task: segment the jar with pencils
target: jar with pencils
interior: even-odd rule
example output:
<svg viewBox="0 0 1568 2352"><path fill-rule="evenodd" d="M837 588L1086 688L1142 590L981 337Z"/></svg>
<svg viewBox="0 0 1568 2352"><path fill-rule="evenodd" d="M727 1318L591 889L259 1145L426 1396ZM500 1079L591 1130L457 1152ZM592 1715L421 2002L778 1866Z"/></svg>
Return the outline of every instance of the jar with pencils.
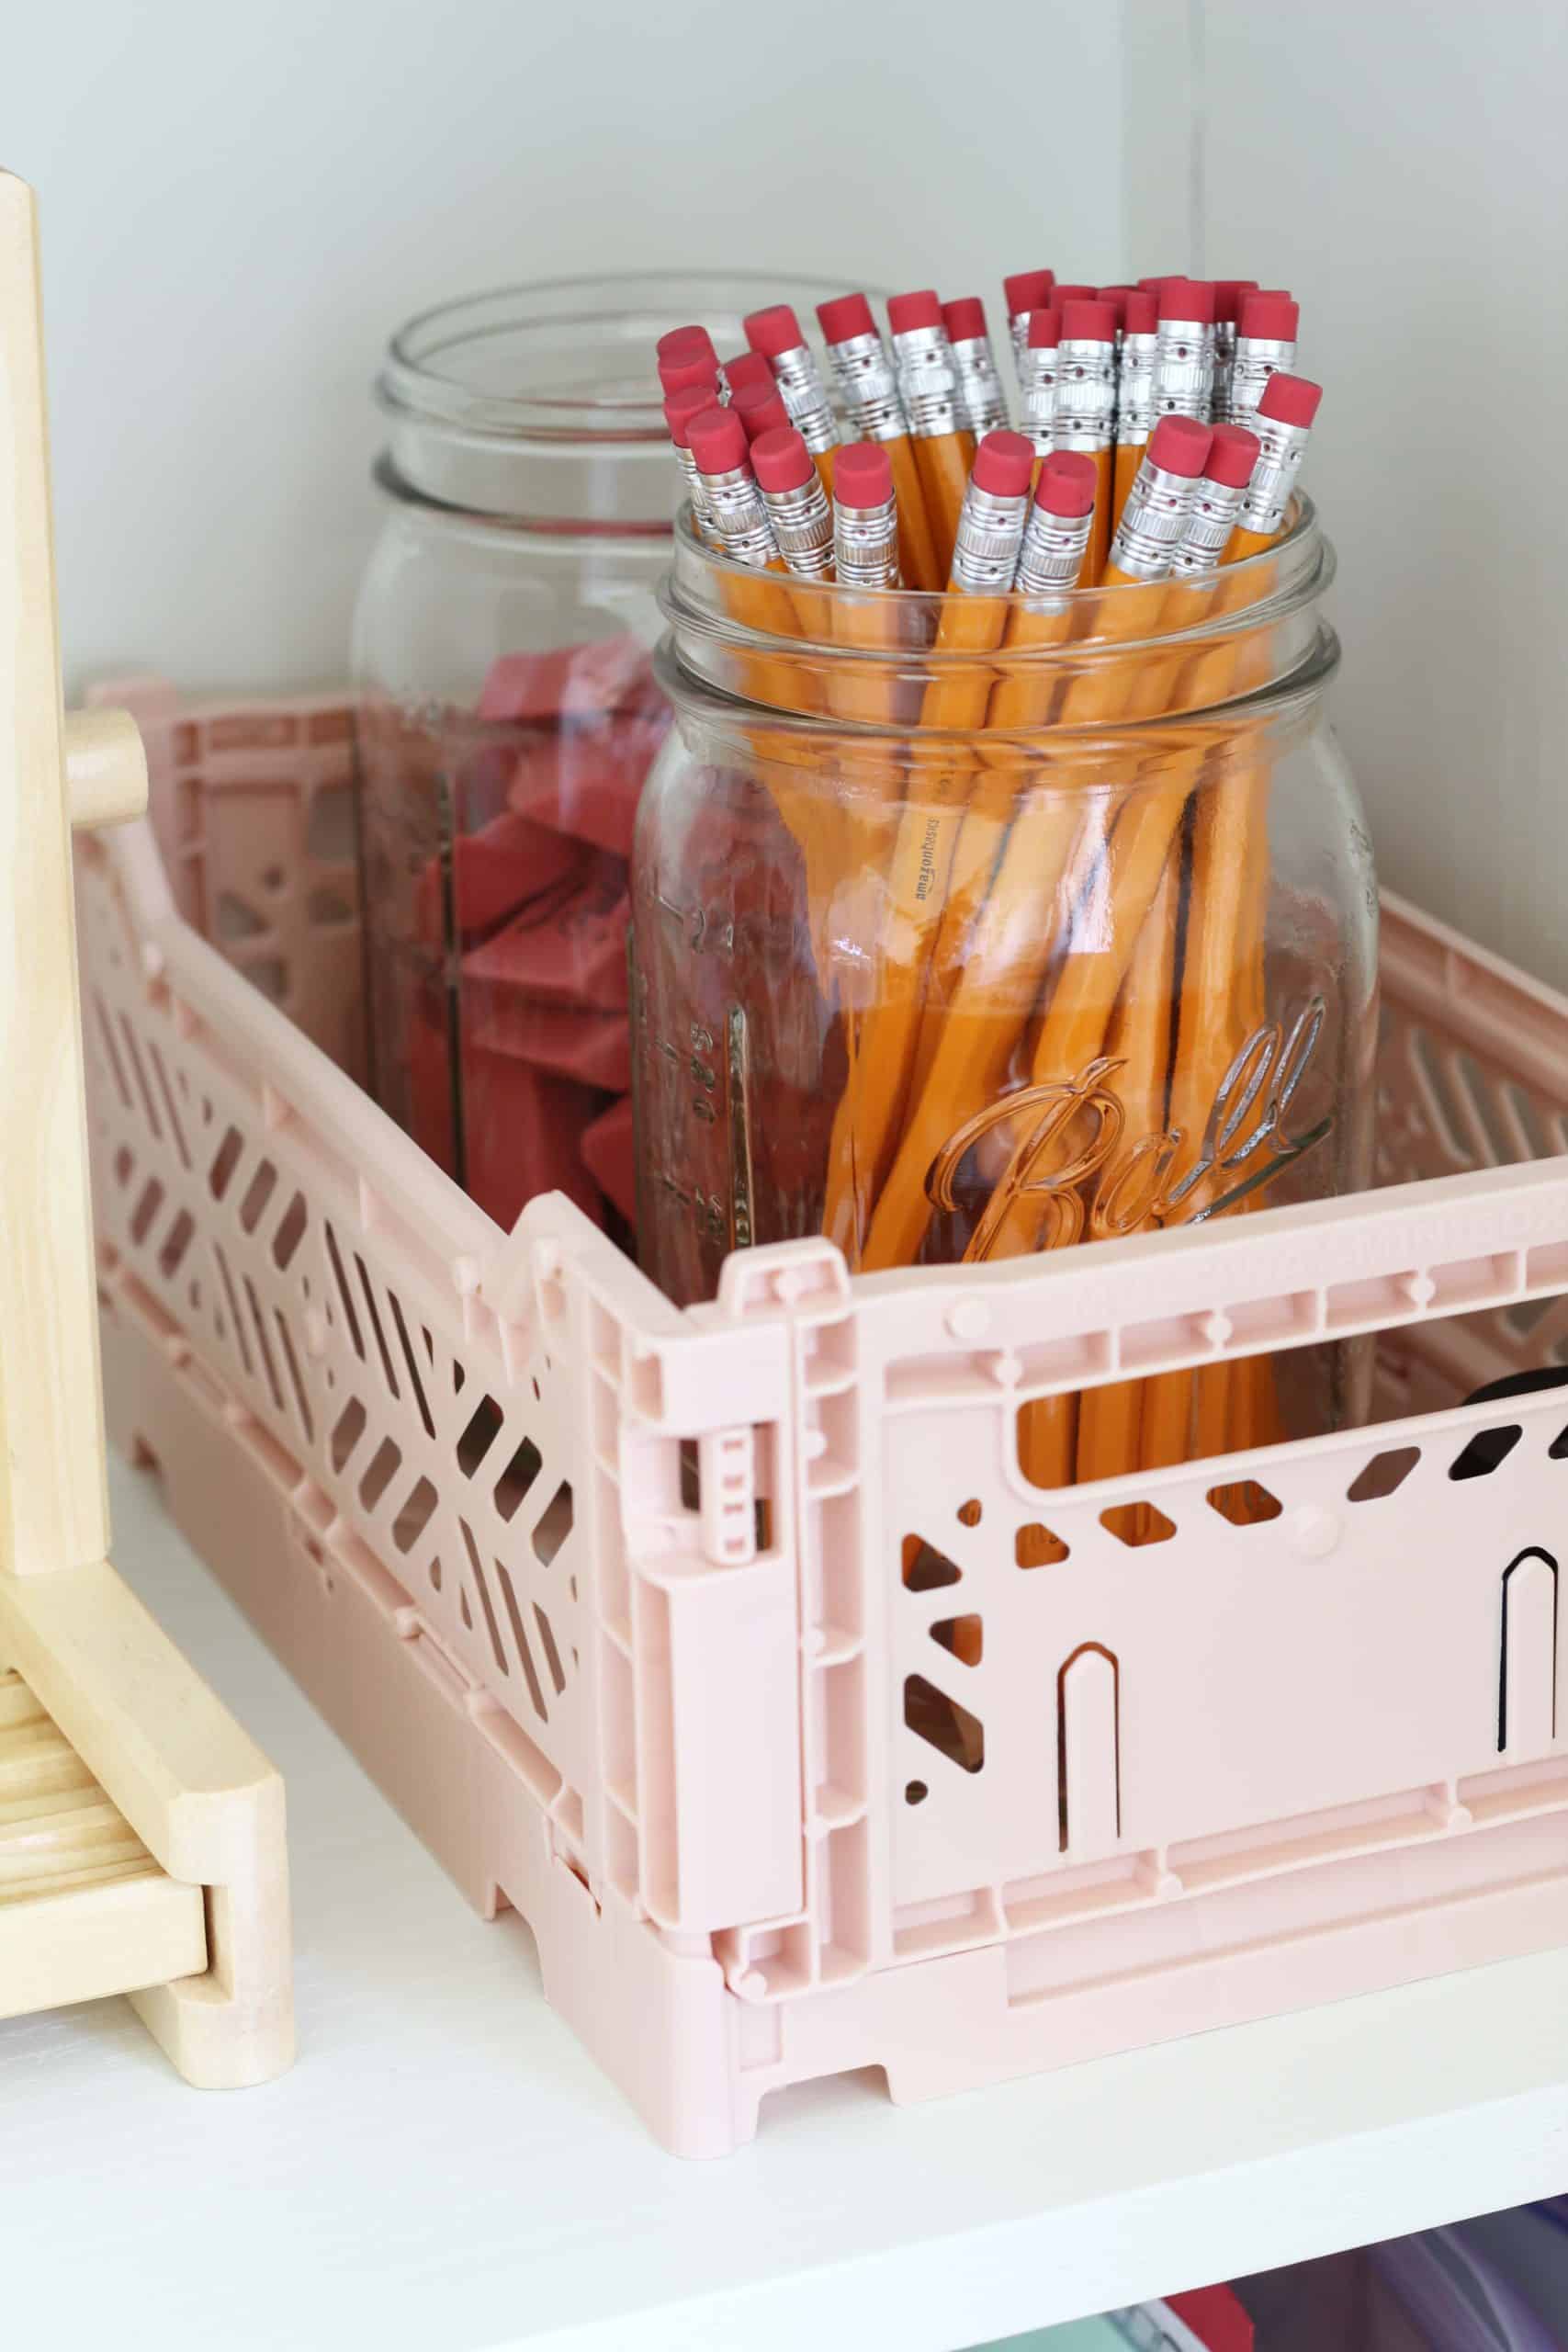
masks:
<svg viewBox="0 0 1568 2352"><path fill-rule="evenodd" d="M641 1261L680 1303L709 1299L730 1249L825 1231L861 1272L1068 1249L1345 1193L1370 1182L1377 903L1357 793L1323 708L1339 650L1320 609L1334 558L1306 500L1271 547L1215 574L1040 594L923 594L829 582L746 569L682 521L663 603L670 628L654 664L676 719L643 801L633 876ZM1044 1486L1207 1455L1332 1426L1363 1410L1353 1352L1314 1348L1219 1372L1117 1385L1034 1408L1025 1472Z"/></svg>

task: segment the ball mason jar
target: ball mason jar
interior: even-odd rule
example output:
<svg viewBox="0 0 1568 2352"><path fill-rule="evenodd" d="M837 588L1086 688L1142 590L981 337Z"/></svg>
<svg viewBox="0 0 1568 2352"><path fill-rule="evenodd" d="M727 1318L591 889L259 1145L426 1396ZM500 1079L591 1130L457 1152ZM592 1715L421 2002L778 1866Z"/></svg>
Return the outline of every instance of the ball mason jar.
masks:
<svg viewBox="0 0 1568 2352"><path fill-rule="evenodd" d="M360 588L355 624L371 1084L376 1099L503 1226L536 1192L558 1187L625 1238L634 1211L626 969L628 865L637 797L670 717L650 666L678 483L653 366L656 339L675 323L705 322L721 354L741 345L745 313L781 300L806 308L832 288L769 277L629 275L510 288L427 311L392 336L376 390L387 436L375 469L384 518Z"/></svg>
<svg viewBox="0 0 1568 2352"><path fill-rule="evenodd" d="M709 1299L731 1249L825 1231L856 1271L996 1260L1332 1196L1370 1182L1377 902L1359 797L1323 707L1338 645L1320 609L1333 559L1309 503L1272 549L1201 582L1071 592L1049 605L1013 594L954 627L954 597L857 593L743 571L679 526L655 673L676 718L641 803L633 873L640 1260L678 1303ZM1130 1415L1147 1461L1182 1460L1355 1418L1362 1351L1305 1350L1263 1373L1224 1371L1126 1385L1040 1418L1034 1471L1046 1486L1124 1466Z"/></svg>

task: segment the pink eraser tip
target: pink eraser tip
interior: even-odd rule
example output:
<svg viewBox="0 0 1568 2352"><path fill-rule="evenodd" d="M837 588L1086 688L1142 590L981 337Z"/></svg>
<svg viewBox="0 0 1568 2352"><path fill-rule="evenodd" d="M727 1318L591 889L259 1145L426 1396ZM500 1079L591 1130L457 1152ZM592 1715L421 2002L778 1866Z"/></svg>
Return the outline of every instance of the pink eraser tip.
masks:
<svg viewBox="0 0 1568 2352"><path fill-rule="evenodd" d="M743 321L744 332L752 349L771 359L801 347L804 340L794 309L786 304L778 304L749 314Z"/></svg>
<svg viewBox="0 0 1568 2352"><path fill-rule="evenodd" d="M1077 518L1092 512L1096 500L1098 474L1093 458L1079 452L1053 452L1043 460L1035 502L1052 514L1065 518Z"/></svg>
<svg viewBox="0 0 1568 2352"><path fill-rule="evenodd" d="M705 354L712 360L716 356L708 330L698 324L688 324L676 327L659 338L656 346L656 358L660 361L686 356L694 351Z"/></svg>
<svg viewBox="0 0 1568 2352"><path fill-rule="evenodd" d="M1213 437L1204 470L1207 478L1217 484L1234 488L1245 488L1251 479L1261 447L1258 436L1243 427L1223 423L1213 427Z"/></svg>
<svg viewBox="0 0 1568 2352"><path fill-rule="evenodd" d="M1168 415L1157 421L1147 447L1146 462L1165 471L1194 479L1203 475L1213 435L1211 426L1180 415Z"/></svg>
<svg viewBox="0 0 1568 2352"><path fill-rule="evenodd" d="M983 300L976 296L954 300L942 305L942 318L951 342L967 341L985 337L987 329Z"/></svg>
<svg viewBox="0 0 1568 2352"><path fill-rule="evenodd" d="M825 301L818 306L817 315L824 339L830 345L852 339L878 333L869 302L863 293L852 293Z"/></svg>
<svg viewBox="0 0 1568 2352"><path fill-rule="evenodd" d="M732 395L747 385L756 383L772 386L775 380L769 361L760 353L749 350L736 355L723 363L725 376Z"/></svg>
<svg viewBox="0 0 1568 2352"><path fill-rule="evenodd" d="M750 450L751 464L759 484L766 492L784 492L804 488L813 478L816 471L812 458L799 432L786 424L783 428L766 431L752 441Z"/></svg>
<svg viewBox="0 0 1568 2352"><path fill-rule="evenodd" d="M1313 424L1322 399L1322 387L1312 380L1280 371L1270 377L1258 403L1258 414L1292 426L1309 426Z"/></svg>
<svg viewBox="0 0 1568 2352"><path fill-rule="evenodd" d="M1112 302L1097 299L1071 299L1061 304L1061 340L1113 343L1116 330L1116 309Z"/></svg>
<svg viewBox="0 0 1568 2352"><path fill-rule="evenodd" d="M1257 290L1258 282L1250 280L1215 281L1216 320L1234 322L1238 317L1242 301L1248 293Z"/></svg>
<svg viewBox="0 0 1568 2352"><path fill-rule="evenodd" d="M742 422L733 410L715 407L694 417L688 426L689 446L701 473L716 475L730 472L747 466L748 444Z"/></svg>
<svg viewBox="0 0 1568 2352"><path fill-rule="evenodd" d="M690 447L689 430L692 421L710 409L717 410L718 403L712 387L692 386L670 395L664 402L664 412L672 439L678 447L686 448Z"/></svg>
<svg viewBox="0 0 1568 2352"><path fill-rule="evenodd" d="M1157 296L1147 289L1133 289L1127 294L1122 322L1123 333L1127 334L1151 334L1157 333L1158 312Z"/></svg>
<svg viewBox="0 0 1568 2352"><path fill-rule="evenodd" d="M1049 269L1035 269L1004 277L1003 285L1010 318L1031 311L1047 300L1055 282L1055 273Z"/></svg>
<svg viewBox="0 0 1568 2352"><path fill-rule="evenodd" d="M787 426L790 421L784 402L775 384L745 384L731 397L730 412L739 417L750 442L755 442L761 435Z"/></svg>
<svg viewBox="0 0 1568 2352"><path fill-rule="evenodd" d="M1022 498L1028 494L1033 472L1034 454L1032 444L1021 435L1006 429L990 432L980 439L972 467L971 481L976 489L999 498Z"/></svg>
<svg viewBox="0 0 1568 2352"><path fill-rule="evenodd" d="M1061 329L1061 313L1053 304L1032 311L1027 335L1028 348L1054 348L1059 344Z"/></svg>
<svg viewBox="0 0 1568 2352"><path fill-rule="evenodd" d="M1152 293L1157 297L1164 287L1169 280L1170 274L1142 277L1137 282L1139 289Z"/></svg>
<svg viewBox="0 0 1568 2352"><path fill-rule="evenodd" d="M894 493L891 461L885 445L874 442L858 442L841 446L835 454L833 476L835 501L849 509L871 509L884 506Z"/></svg>
<svg viewBox="0 0 1568 2352"><path fill-rule="evenodd" d="M676 358L660 357L657 366L661 389L667 397L690 387L700 385L716 388L717 379L716 362L710 353L694 348Z"/></svg>
<svg viewBox="0 0 1568 2352"><path fill-rule="evenodd" d="M892 296L887 300L887 314L891 331L897 334L915 330L941 327L942 322L941 302L934 289L924 288Z"/></svg>
<svg viewBox="0 0 1568 2352"><path fill-rule="evenodd" d="M1213 283L1182 277L1173 277L1166 280L1159 293L1159 316L1161 320L1213 324L1215 315L1215 288Z"/></svg>
<svg viewBox="0 0 1568 2352"><path fill-rule="evenodd" d="M1054 305L1059 309L1068 300L1092 300L1096 297L1098 289L1092 285L1065 284L1058 282L1053 286L1051 299Z"/></svg>
<svg viewBox="0 0 1568 2352"><path fill-rule="evenodd" d="M1251 339L1273 342L1294 343L1299 330L1299 305L1286 293L1280 290L1260 290L1248 293L1242 303L1238 322L1238 335Z"/></svg>
<svg viewBox="0 0 1568 2352"><path fill-rule="evenodd" d="M1121 327L1124 320L1128 297L1132 289L1122 288L1100 288L1097 299L1111 308L1116 326Z"/></svg>

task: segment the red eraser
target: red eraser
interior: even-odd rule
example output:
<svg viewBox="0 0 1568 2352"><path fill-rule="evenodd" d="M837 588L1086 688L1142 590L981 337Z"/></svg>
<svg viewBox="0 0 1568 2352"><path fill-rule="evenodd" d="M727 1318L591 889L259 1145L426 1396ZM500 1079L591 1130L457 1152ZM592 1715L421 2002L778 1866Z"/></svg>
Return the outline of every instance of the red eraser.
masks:
<svg viewBox="0 0 1568 2352"><path fill-rule="evenodd" d="M603 1221L603 1204L582 1157L583 1137L602 1111L603 1093L541 1072L524 1061L468 1048L461 1057L466 1188L470 1197L499 1225L509 1230L528 1201L545 1192L562 1191L598 1223Z"/></svg>
<svg viewBox="0 0 1568 2352"><path fill-rule="evenodd" d="M800 433L786 424L784 427L765 432L752 441L750 454L755 477L763 491L779 493L800 489L811 481L816 469L810 454Z"/></svg>
<svg viewBox="0 0 1568 2352"><path fill-rule="evenodd" d="M786 304L776 304L750 314L743 320L743 327L750 348L771 359L801 347L805 340L793 308Z"/></svg>
<svg viewBox="0 0 1568 2352"><path fill-rule="evenodd" d="M692 421L710 408L716 409L719 404L713 386L694 385L672 393L665 401L664 413L672 441L676 447L683 449L690 447L689 430Z"/></svg>
<svg viewBox="0 0 1568 2352"><path fill-rule="evenodd" d="M1215 288L1213 283L1183 277L1172 277L1166 280L1159 292L1159 316L1161 321L1189 322L1212 324L1215 316Z"/></svg>
<svg viewBox="0 0 1568 2352"><path fill-rule="evenodd" d="M452 920L460 941L477 942L522 908L573 877L588 853L570 838L508 808L474 831L458 834L452 846ZM444 944L447 922L446 893L439 864L432 858L421 873L416 891L415 920L419 936L433 948Z"/></svg>
<svg viewBox="0 0 1568 2352"><path fill-rule="evenodd" d="M935 289L924 288L892 296L887 300L887 314L891 331L896 334L942 326L942 306Z"/></svg>
<svg viewBox="0 0 1568 2352"><path fill-rule="evenodd" d="M990 495L1006 498L1023 498L1028 494L1033 472L1034 454L1032 444L1022 435L1005 429L990 432L980 438L972 467L971 481L977 489Z"/></svg>
<svg viewBox="0 0 1568 2352"><path fill-rule="evenodd" d="M491 991L480 1010L478 991L469 991L475 1005L466 1008L465 1033L478 1050L505 1055L556 1075L609 1092L625 1093L631 1082L630 1023L624 1014L536 1003L507 992Z"/></svg>
<svg viewBox="0 0 1568 2352"><path fill-rule="evenodd" d="M744 426L733 408L714 408L694 416L688 428L689 445L700 472L708 475L720 475L747 466L748 443Z"/></svg>
<svg viewBox="0 0 1568 2352"><path fill-rule="evenodd" d="M984 305L980 298L967 296L942 304L942 319L951 342L967 341L985 337L987 331Z"/></svg>
<svg viewBox="0 0 1568 2352"><path fill-rule="evenodd" d="M1054 285L1051 300L1054 305L1059 309L1067 300L1079 300L1095 299L1098 289L1091 285L1075 284L1065 284L1058 282Z"/></svg>
<svg viewBox="0 0 1568 2352"><path fill-rule="evenodd" d="M1224 423L1215 425L1204 470L1208 480L1225 487L1245 488L1251 479L1261 447L1258 435L1246 428Z"/></svg>
<svg viewBox="0 0 1568 2352"><path fill-rule="evenodd" d="M1258 413L1274 421L1294 426L1312 426L1322 398L1322 387L1312 380L1277 370L1269 379L1258 403Z"/></svg>
<svg viewBox="0 0 1568 2352"><path fill-rule="evenodd" d="M1158 305L1156 294L1145 289L1133 289L1126 297L1122 325L1124 334L1152 334L1157 333Z"/></svg>
<svg viewBox="0 0 1568 2352"><path fill-rule="evenodd" d="M1209 425L1181 415L1168 415L1157 421L1147 447L1146 462L1167 472L1195 479L1203 475L1213 431Z"/></svg>
<svg viewBox="0 0 1568 2352"><path fill-rule="evenodd" d="M1157 297L1163 288L1169 280L1170 274L1141 277L1137 283L1139 289L1151 292Z"/></svg>
<svg viewBox="0 0 1568 2352"><path fill-rule="evenodd" d="M673 359L661 357L658 364L658 374L661 389L666 397L693 387L706 387L716 399L717 364L711 353L694 349Z"/></svg>
<svg viewBox="0 0 1568 2352"><path fill-rule="evenodd" d="M1260 290L1248 293L1241 305L1238 322L1238 334L1249 339L1294 344L1299 327L1299 306L1286 292L1275 290Z"/></svg>
<svg viewBox="0 0 1568 2352"><path fill-rule="evenodd" d="M1035 269L1004 277L1003 287L1010 317L1031 311L1047 300L1055 282L1055 273L1049 269Z"/></svg>
<svg viewBox="0 0 1568 2352"><path fill-rule="evenodd" d="M1099 291L1098 300L1111 307L1117 328L1121 327L1124 320L1127 301L1131 289L1121 288L1101 288Z"/></svg>
<svg viewBox="0 0 1568 2352"><path fill-rule="evenodd" d="M635 1224L637 1210L637 1173L632 1102L628 1093L601 1114L581 1136L581 1148L583 1163L611 1203L629 1223Z"/></svg>
<svg viewBox="0 0 1568 2352"><path fill-rule="evenodd" d="M697 324L687 324L674 328L660 337L656 345L656 357L660 362L683 357L693 352L701 353L713 361L716 356L708 329Z"/></svg>
<svg viewBox="0 0 1568 2352"><path fill-rule="evenodd" d="M759 383L770 386L775 381L771 365L765 356L759 352L749 350L736 355L723 363L725 376L731 394L746 386Z"/></svg>
<svg viewBox="0 0 1568 2352"><path fill-rule="evenodd" d="M1061 340L1113 343L1116 326L1116 311L1113 303L1100 299L1074 298L1061 303Z"/></svg>
<svg viewBox="0 0 1568 2352"><path fill-rule="evenodd" d="M829 300L818 306L817 314L825 341L830 345L861 336L876 334L878 330L867 299L863 293L857 292Z"/></svg>
<svg viewBox="0 0 1568 2352"><path fill-rule="evenodd" d="M787 410L775 383L746 383L731 396L730 412L740 419L749 442L754 443L760 435L787 426L790 422Z"/></svg>
<svg viewBox="0 0 1568 2352"><path fill-rule="evenodd" d="M1057 451L1047 456L1042 464L1035 502L1050 513L1063 518L1080 517L1092 512L1097 495L1098 471L1093 458L1080 452Z"/></svg>
<svg viewBox="0 0 1568 2352"><path fill-rule="evenodd" d="M852 510L869 510L884 506L893 495L892 464L886 447L881 443L867 441L845 444L835 454L833 477L835 502Z"/></svg>
<svg viewBox="0 0 1568 2352"><path fill-rule="evenodd" d="M602 878L589 884L565 902L549 901L543 913L528 909L491 939L462 958L463 984L492 984L540 1001L595 1010L624 1012L628 1000L626 946L630 904L623 887L616 897ZM625 868L616 864L609 870L623 876Z"/></svg>
<svg viewBox="0 0 1568 2352"><path fill-rule="evenodd" d="M625 859L630 857L638 801L645 778L662 741L668 720L662 716L623 719L599 728L566 729L530 747L519 756L508 791L508 802L516 812L539 825Z"/></svg>
<svg viewBox="0 0 1568 2352"><path fill-rule="evenodd" d="M1215 281L1216 309L1216 320L1235 322L1238 317L1241 302L1247 295L1258 289L1258 282L1251 280Z"/></svg>
<svg viewBox="0 0 1568 2352"><path fill-rule="evenodd" d="M652 673L648 653L633 636L626 634L537 652L519 652L498 657L486 674L475 714L486 721L554 721L564 718L581 721L642 707L649 702Z"/></svg>
<svg viewBox="0 0 1568 2352"><path fill-rule="evenodd" d="M1061 313L1053 304L1038 308L1032 312L1026 339L1028 347L1033 349L1056 347L1060 341L1061 328Z"/></svg>

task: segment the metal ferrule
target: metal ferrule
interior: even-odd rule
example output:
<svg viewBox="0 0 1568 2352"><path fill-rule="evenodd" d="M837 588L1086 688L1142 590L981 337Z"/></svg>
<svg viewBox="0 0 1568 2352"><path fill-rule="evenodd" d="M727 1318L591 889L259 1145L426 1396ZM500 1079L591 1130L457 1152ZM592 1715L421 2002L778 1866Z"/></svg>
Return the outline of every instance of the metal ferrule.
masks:
<svg viewBox="0 0 1568 2352"><path fill-rule="evenodd" d="M1053 443L1055 449L1092 453L1110 447L1113 438L1116 394L1114 345L1104 341L1063 339L1057 349Z"/></svg>
<svg viewBox="0 0 1568 2352"><path fill-rule="evenodd" d="M710 547L720 547L722 541L713 519L703 478L698 470L692 450L676 446L675 451L678 466L685 483L693 513L694 523L700 537Z"/></svg>
<svg viewBox="0 0 1568 2352"><path fill-rule="evenodd" d="M936 437L963 429L964 418L959 403L957 372L944 327L912 329L893 337L893 351L897 371L898 392L911 434L919 438Z"/></svg>
<svg viewBox="0 0 1568 2352"><path fill-rule="evenodd" d="M1161 319L1157 331L1155 378L1156 415L1179 414L1202 422L1209 421L1214 363L1214 335L1212 322Z"/></svg>
<svg viewBox="0 0 1568 2352"><path fill-rule="evenodd" d="M1025 529L1013 586L1015 591L1043 601L1048 610L1065 609L1067 595L1078 579L1093 521L1093 513L1076 517L1059 517L1035 503L1032 507Z"/></svg>
<svg viewBox="0 0 1568 2352"><path fill-rule="evenodd" d="M1028 331L1032 311L1021 311L1010 317L1010 333L1016 373L1021 374L1023 358L1027 346Z"/></svg>
<svg viewBox="0 0 1568 2352"><path fill-rule="evenodd" d="M1213 367L1209 421L1215 424L1232 422L1230 407L1231 379L1235 357L1237 329L1235 320L1221 320L1214 323Z"/></svg>
<svg viewBox="0 0 1568 2352"><path fill-rule="evenodd" d="M805 345L773 357L771 362L781 397L793 425L800 432L809 452L816 457L837 447L840 441L832 406L811 351Z"/></svg>
<svg viewBox="0 0 1568 2352"><path fill-rule="evenodd" d="M1294 369L1297 347L1293 341L1277 341L1259 338L1238 338L1232 368L1229 390L1229 421L1256 431L1258 407L1270 377L1277 372L1291 372Z"/></svg>
<svg viewBox="0 0 1568 2352"><path fill-rule="evenodd" d="M1186 533L1171 561L1171 576L1184 578L1202 576L1216 570L1236 523L1247 490L1202 480L1199 485L1199 494L1189 517Z"/></svg>
<svg viewBox="0 0 1568 2352"><path fill-rule="evenodd" d="M892 588L899 585L897 500L891 497L885 504L866 510L834 504L834 551L837 585L863 589Z"/></svg>
<svg viewBox="0 0 1568 2352"><path fill-rule="evenodd" d="M967 593L1005 594L1012 587L1028 511L1028 493L1005 498L977 488L971 479L963 502L951 566L952 585Z"/></svg>
<svg viewBox="0 0 1568 2352"><path fill-rule="evenodd" d="M1116 436L1118 446L1141 446L1148 440L1156 422L1155 380L1157 336L1147 332L1123 334L1119 368Z"/></svg>
<svg viewBox="0 0 1568 2352"><path fill-rule="evenodd" d="M1057 398L1059 345L1025 348L1020 365L1021 401L1020 430L1031 439L1038 458L1050 454L1055 445L1053 436Z"/></svg>
<svg viewBox="0 0 1568 2352"><path fill-rule="evenodd" d="M723 363L718 363L716 371L716 396L718 405L729 406L731 398L731 390Z"/></svg>
<svg viewBox="0 0 1568 2352"><path fill-rule="evenodd" d="M1009 410L1005 390L996 365L988 337L981 336L954 342L951 345L958 376L959 396L968 427L978 435L1009 426Z"/></svg>
<svg viewBox="0 0 1568 2352"><path fill-rule="evenodd" d="M827 356L850 424L859 438L885 441L906 436L908 428L898 394L897 374L879 334L851 337L827 347Z"/></svg>
<svg viewBox="0 0 1568 2352"><path fill-rule="evenodd" d="M792 574L811 579L826 579L833 562L833 516L820 481L815 473L806 485L785 492L761 492L778 549Z"/></svg>
<svg viewBox="0 0 1568 2352"><path fill-rule="evenodd" d="M735 560L753 568L765 569L776 557L778 552L765 503L753 474L748 467L700 478L724 551Z"/></svg>
<svg viewBox="0 0 1568 2352"><path fill-rule="evenodd" d="M1247 531L1271 537L1282 527L1310 435L1310 426L1285 424L1256 413L1247 420L1248 427L1259 436L1261 450L1235 522Z"/></svg>
<svg viewBox="0 0 1568 2352"><path fill-rule="evenodd" d="M1145 460L1127 498L1111 550L1111 564L1134 580L1152 582L1168 577L1176 550L1181 546L1201 486L1200 481L1154 467Z"/></svg>

